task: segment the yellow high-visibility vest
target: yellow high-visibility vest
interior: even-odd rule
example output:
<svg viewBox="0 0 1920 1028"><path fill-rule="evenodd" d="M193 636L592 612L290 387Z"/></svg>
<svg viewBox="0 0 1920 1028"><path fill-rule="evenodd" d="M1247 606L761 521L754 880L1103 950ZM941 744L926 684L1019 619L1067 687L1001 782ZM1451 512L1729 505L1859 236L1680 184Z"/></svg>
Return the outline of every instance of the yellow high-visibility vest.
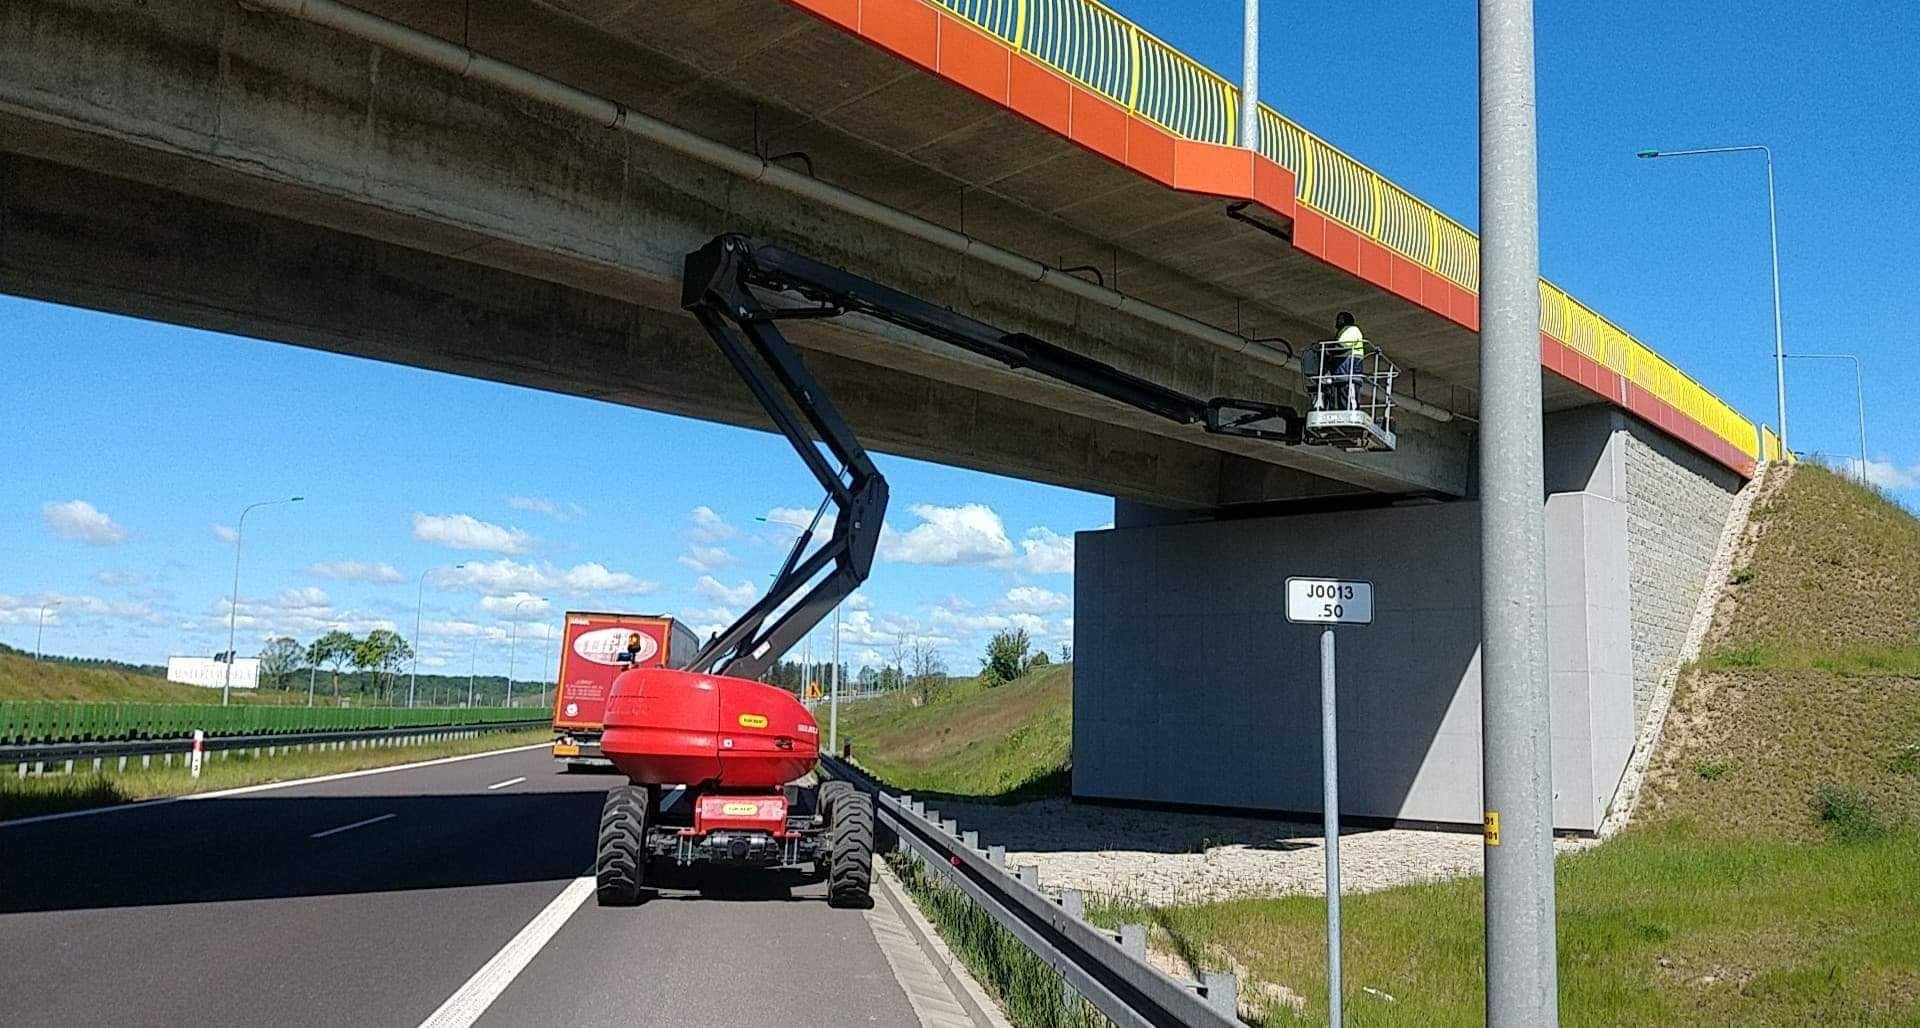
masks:
<svg viewBox="0 0 1920 1028"><path fill-rule="evenodd" d="M1350 356L1354 358L1364 357L1366 342L1360 328L1356 325L1350 325L1341 329L1335 341L1347 345Z"/></svg>

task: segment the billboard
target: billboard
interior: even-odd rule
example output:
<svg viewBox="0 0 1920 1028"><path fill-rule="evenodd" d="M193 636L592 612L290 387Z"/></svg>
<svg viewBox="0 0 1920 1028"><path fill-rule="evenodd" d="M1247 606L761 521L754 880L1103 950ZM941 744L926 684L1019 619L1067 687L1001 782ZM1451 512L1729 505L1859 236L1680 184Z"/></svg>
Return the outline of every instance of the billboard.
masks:
<svg viewBox="0 0 1920 1028"><path fill-rule="evenodd" d="M167 668L167 681L208 688L220 688L227 684L227 662L207 657L169 656ZM257 688L259 658L238 658L232 663L231 687L249 689Z"/></svg>

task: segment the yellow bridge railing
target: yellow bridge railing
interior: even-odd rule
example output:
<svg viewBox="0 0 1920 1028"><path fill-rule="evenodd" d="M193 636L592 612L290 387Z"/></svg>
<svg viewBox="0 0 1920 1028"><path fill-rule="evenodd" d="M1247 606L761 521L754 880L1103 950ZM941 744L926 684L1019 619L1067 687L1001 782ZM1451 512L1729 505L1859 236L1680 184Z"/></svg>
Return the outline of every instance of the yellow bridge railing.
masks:
<svg viewBox="0 0 1920 1028"><path fill-rule="evenodd" d="M1138 115L1185 139L1230 145L1238 139L1239 88L1096 0L925 0L956 15ZM1260 152L1296 175L1297 201L1359 232L1469 291L1478 289L1479 241L1474 233L1264 104L1258 106ZM1544 279L1541 284L1541 330L1665 401L1751 457L1763 457L1754 424L1657 353Z"/></svg>

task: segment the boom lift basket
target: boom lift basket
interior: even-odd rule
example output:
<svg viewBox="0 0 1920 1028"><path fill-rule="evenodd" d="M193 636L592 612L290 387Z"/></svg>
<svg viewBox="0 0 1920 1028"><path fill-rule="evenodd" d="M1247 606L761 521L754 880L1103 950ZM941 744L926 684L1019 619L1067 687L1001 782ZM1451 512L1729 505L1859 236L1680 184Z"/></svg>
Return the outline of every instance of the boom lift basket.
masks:
<svg viewBox="0 0 1920 1028"><path fill-rule="evenodd" d="M1392 426L1393 388L1399 369L1382 351L1370 345L1357 363L1349 359L1347 343L1323 340L1309 349L1307 362L1311 409L1306 416L1303 441L1309 445L1333 445L1351 452L1392 451L1397 443Z"/></svg>

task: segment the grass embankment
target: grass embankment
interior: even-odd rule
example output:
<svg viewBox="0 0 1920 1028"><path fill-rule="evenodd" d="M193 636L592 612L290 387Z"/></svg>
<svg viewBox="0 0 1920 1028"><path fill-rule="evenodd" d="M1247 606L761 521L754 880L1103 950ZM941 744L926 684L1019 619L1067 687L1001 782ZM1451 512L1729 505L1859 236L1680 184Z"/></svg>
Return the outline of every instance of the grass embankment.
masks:
<svg viewBox="0 0 1920 1028"><path fill-rule="evenodd" d="M1920 682L1914 675L1920 618L1920 523L1881 496L1804 465L1754 515L1759 537L1719 611L1706 658L1683 676L1636 826L1595 850L1560 858L1557 871L1561 1004L1565 1024L1912 1025L1920 1022ZM1385 890L1344 900L1346 1004L1352 1024L1463 1025L1483 1022L1482 895L1478 878ZM1097 913L1106 922L1141 921L1154 926L1155 943L1202 967L1245 967L1269 1023L1325 1023L1324 910L1318 897L1296 896L1152 909L1110 899ZM1275 999L1276 985L1307 999L1303 1008Z"/></svg>
<svg viewBox="0 0 1920 1028"><path fill-rule="evenodd" d="M484 733L473 738L362 749L298 751L254 758L241 751L229 751L226 760L217 752L208 754L199 779L192 778L177 753L171 768L163 768L157 756L149 769L132 766L125 772L106 771L18 778L10 772L0 779L0 821L23 817L276 782L547 742L553 737L550 729L544 728ZM76 762L77 769L91 762Z"/></svg>
<svg viewBox="0 0 1920 1028"><path fill-rule="evenodd" d="M840 712L840 738L853 744L854 757L864 768L896 787L911 792L1003 800L1066 792L1071 753L1072 673L1070 664L1041 667L1018 679L990 689L978 679L956 679L934 691L927 703L915 707L913 690L842 705Z"/></svg>
<svg viewBox="0 0 1920 1028"><path fill-rule="evenodd" d="M16 653L0 652L0 700L37 701L190 703L220 703L222 691L176 683L149 674L108 666L93 666L37 660ZM250 689L231 691L235 702L277 704L306 703L305 693Z"/></svg>
<svg viewBox="0 0 1920 1028"><path fill-rule="evenodd" d="M1804 464L1755 508L1752 550L1737 561L1702 659L1682 675L1635 825L1599 848L1561 858L1557 870L1561 1005L1567 1025L1920 1025L1920 521L1876 493ZM963 682L919 709L900 696L843 711L842 730L856 740L856 756L884 777L910 790L1005 795L1016 782L1062 775L1070 760L1070 678L1064 669L996 691ZM1476 878L1352 895L1344 901L1347 1021L1357 1025L1470 1025L1483 1021L1482 891ZM1093 911L1103 923L1145 922L1156 947L1199 969L1231 968L1250 975L1241 996L1267 1024L1325 1024L1324 909L1315 895L1154 908L1110 896ZM908 870L902 873L960 955L1024 1026L1084 1024L1083 1007L1058 1003L1054 980L971 906Z"/></svg>

